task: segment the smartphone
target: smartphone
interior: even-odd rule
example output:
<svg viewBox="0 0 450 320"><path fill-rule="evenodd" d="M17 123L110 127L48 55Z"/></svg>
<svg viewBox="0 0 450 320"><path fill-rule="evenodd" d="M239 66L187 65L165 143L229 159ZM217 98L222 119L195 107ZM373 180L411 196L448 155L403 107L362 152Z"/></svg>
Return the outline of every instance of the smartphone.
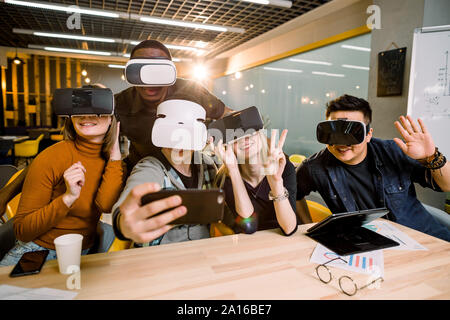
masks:
<svg viewBox="0 0 450 320"><path fill-rule="evenodd" d="M208 224L220 221L223 219L223 214L225 198L223 190L219 189L198 190L194 189L190 189L186 190L164 190L154 193L150 193L143 196L141 200L141 204L144 205L154 201L159 200L176 195L180 196L182 200L182 205L187 208L187 213L183 216L170 223L171 224ZM158 214L158 215L173 209L171 208Z"/></svg>
<svg viewBox="0 0 450 320"><path fill-rule="evenodd" d="M19 261L11 272L9 277L17 277L27 275L35 274L39 273L41 269L44 264L49 253L49 250L40 250L42 251L37 251L24 253Z"/></svg>

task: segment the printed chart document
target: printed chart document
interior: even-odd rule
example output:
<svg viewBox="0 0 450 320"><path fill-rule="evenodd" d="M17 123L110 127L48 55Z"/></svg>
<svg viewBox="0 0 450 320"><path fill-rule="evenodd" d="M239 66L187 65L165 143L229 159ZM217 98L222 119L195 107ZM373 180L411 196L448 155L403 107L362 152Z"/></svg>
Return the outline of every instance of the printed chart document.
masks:
<svg viewBox="0 0 450 320"><path fill-rule="evenodd" d="M312 254L310 262L320 264L322 264L338 257L340 257L344 260L339 259L328 263L327 266L335 267L358 273L369 274L376 274L380 276L384 276L384 259L382 250L378 250L364 253L345 256L340 256L319 243Z"/></svg>
<svg viewBox="0 0 450 320"><path fill-rule="evenodd" d="M387 249L388 250L429 250L403 232L394 227L393 225L386 221L377 221L373 221L363 226L368 229L376 232L382 235L399 243L399 246L392 247Z"/></svg>
<svg viewBox="0 0 450 320"><path fill-rule="evenodd" d="M346 262L339 259L329 263L327 265L359 273L384 275L384 264L383 251L381 250L374 251L340 257ZM381 221L377 220L363 226L368 229L376 232L399 243L399 246L388 248L382 250L407 250L411 251L420 250L428 250L428 249L386 221ZM312 254L310 262L320 264L339 257L337 254L320 244L318 244Z"/></svg>
<svg viewBox="0 0 450 320"><path fill-rule="evenodd" d="M73 291L53 289L51 288L39 288L35 289L25 288L15 286L7 285L0 285L0 300L71 300L75 298L78 294L77 292Z"/></svg>

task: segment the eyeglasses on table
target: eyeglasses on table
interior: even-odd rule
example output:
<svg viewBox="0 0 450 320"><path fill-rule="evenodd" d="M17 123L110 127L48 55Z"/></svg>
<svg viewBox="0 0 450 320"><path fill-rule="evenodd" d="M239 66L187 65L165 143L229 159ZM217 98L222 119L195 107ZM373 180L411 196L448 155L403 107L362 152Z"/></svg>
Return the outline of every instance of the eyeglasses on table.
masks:
<svg viewBox="0 0 450 320"><path fill-rule="evenodd" d="M345 275L338 278L338 281L340 289L343 293L349 296L352 296L356 294L358 290L361 290L375 283L384 281L383 277L379 277L363 286L358 287L356 283L350 276ZM333 278L331 270L325 265L337 260L341 260L346 263L348 262L340 257L337 257L317 266L315 269L320 281L327 284L330 283Z"/></svg>

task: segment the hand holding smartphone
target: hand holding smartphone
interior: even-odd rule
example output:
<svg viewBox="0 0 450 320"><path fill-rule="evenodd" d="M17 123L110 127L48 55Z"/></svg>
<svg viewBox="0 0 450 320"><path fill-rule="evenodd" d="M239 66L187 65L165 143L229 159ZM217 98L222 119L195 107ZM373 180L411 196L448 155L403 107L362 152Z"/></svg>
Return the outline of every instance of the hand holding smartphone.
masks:
<svg viewBox="0 0 450 320"><path fill-rule="evenodd" d="M182 205L187 208L187 214L173 221L171 224L208 224L220 221L223 219L223 212L225 199L223 190L219 189L200 190L194 189L189 189L187 190L164 190L157 192L144 195L141 200L141 205L143 206L151 202L159 200L176 195L180 196L182 200ZM162 211L158 215L166 212L170 210Z"/></svg>

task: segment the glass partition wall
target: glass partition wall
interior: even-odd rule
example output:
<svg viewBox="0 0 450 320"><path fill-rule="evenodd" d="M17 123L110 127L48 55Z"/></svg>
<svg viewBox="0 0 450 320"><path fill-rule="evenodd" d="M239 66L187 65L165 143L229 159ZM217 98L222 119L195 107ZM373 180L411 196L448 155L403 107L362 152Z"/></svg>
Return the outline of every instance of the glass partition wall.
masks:
<svg viewBox="0 0 450 320"><path fill-rule="evenodd" d="M226 105L235 110L239 110L256 105L267 124L268 135L271 129L289 129L284 151L289 155L298 154L309 156L325 147L316 141L316 124L325 119L325 111L327 102L344 94L348 94L367 99L370 56L370 34L365 34L316 49L252 68L239 73L218 78L214 80L213 91Z"/></svg>

